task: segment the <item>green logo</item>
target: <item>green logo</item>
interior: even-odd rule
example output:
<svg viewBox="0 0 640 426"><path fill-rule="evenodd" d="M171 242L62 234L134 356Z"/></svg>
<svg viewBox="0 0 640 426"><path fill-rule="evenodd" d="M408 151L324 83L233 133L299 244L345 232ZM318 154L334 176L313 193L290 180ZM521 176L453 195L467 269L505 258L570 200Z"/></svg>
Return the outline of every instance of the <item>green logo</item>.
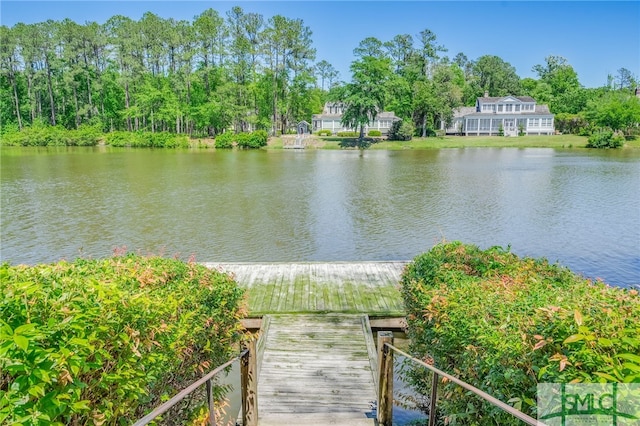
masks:
<svg viewBox="0 0 640 426"><path fill-rule="evenodd" d="M610 425L615 426L640 425L640 384L611 383L599 384L562 384L542 383L537 386L538 400L538 420L543 421L547 426L598 425Z"/></svg>

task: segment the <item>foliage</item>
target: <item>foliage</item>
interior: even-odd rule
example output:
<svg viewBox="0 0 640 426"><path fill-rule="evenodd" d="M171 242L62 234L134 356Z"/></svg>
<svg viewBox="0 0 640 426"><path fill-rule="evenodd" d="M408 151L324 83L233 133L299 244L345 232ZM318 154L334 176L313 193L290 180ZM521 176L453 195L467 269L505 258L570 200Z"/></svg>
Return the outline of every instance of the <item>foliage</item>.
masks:
<svg viewBox="0 0 640 426"><path fill-rule="evenodd" d="M82 125L76 130L68 130L60 126L49 126L41 123L37 123L32 126L24 127L21 131L14 126L3 133L0 144L7 146L95 146L103 136L101 129L96 126Z"/></svg>
<svg viewBox="0 0 640 426"><path fill-rule="evenodd" d="M339 100L346 105L341 120L342 126L355 129L360 128L359 140L361 144L358 148L364 148L369 145L364 143L364 127L375 120L379 112L384 110L388 95L386 85L392 74L390 60L385 57L368 56L363 54L362 58L351 63L352 82L344 86L343 90L338 92ZM363 52L370 50L362 46Z"/></svg>
<svg viewBox="0 0 640 426"><path fill-rule="evenodd" d="M130 423L214 367L230 358L240 337L239 320L244 314L242 307L243 292L230 277L191 262L127 254L104 260L83 260L31 266L10 266L6 263L0 267L0 424L54 425L73 424L119 424Z"/></svg>
<svg viewBox="0 0 640 426"><path fill-rule="evenodd" d="M359 135L359 133L355 131L339 131L341 132L337 132L336 136L339 137L358 137Z"/></svg>
<svg viewBox="0 0 640 426"><path fill-rule="evenodd" d="M105 138L106 144L115 147L153 148L187 148L190 146L188 137L185 135L178 135L166 132L145 132L147 131L131 132L118 131L107 134Z"/></svg>
<svg viewBox="0 0 640 426"><path fill-rule="evenodd" d="M247 135L246 139L243 141L239 141L239 146L243 148L248 148L253 149L260 148L267 145L268 136L266 131L262 130L257 130Z"/></svg>
<svg viewBox="0 0 640 426"><path fill-rule="evenodd" d="M578 134L589 127L589 124L582 115L578 114L560 113L555 115L555 129L561 133Z"/></svg>
<svg viewBox="0 0 640 426"><path fill-rule="evenodd" d="M399 120L393 122L389 131L388 138L389 140L408 141L412 139L415 131L413 125L410 121Z"/></svg>
<svg viewBox="0 0 640 426"><path fill-rule="evenodd" d="M482 250L476 246L454 242L438 244L426 253L418 256L405 269L401 282L407 314L411 351L417 358L433 360L433 365L444 370L535 417L536 384L540 382L640 382L640 321L640 299L636 290L615 288L577 276L567 269L541 259L521 258L499 247ZM482 404L455 385L445 382L439 402L440 411L445 422L483 425L521 424L495 408L482 408ZM411 379L421 391L426 392L430 386L426 373L415 370Z"/></svg>
<svg viewBox="0 0 640 426"><path fill-rule="evenodd" d="M331 136L332 134L331 130L325 129L323 129L315 133L319 136Z"/></svg>
<svg viewBox="0 0 640 426"><path fill-rule="evenodd" d="M216 136L215 141L215 148L218 149L228 149L233 147L234 139L234 134L231 132L224 132L226 133L219 134Z"/></svg>
<svg viewBox="0 0 640 426"><path fill-rule="evenodd" d="M368 136L373 137L378 137L382 135L381 131L377 130L371 130L368 132Z"/></svg>
<svg viewBox="0 0 640 426"><path fill-rule="evenodd" d="M593 133L588 139L587 148L618 148L624 145L625 140L624 136L618 134L614 135L614 132L608 130L600 129Z"/></svg>
<svg viewBox="0 0 640 426"><path fill-rule="evenodd" d="M597 109L589 118L590 125L632 132L638 120L635 106L611 109L612 117L600 110L597 103L610 93L630 93L638 79L624 67L601 88L587 89L580 86L577 74L564 57L548 56L543 64L533 67L539 78L519 78L514 67L500 57L485 54L472 61L460 51L453 60L441 54L447 51L431 30L425 29L414 35L400 34L386 41L367 36L355 49L351 83L340 83L338 71L325 60L316 62L311 30L302 20L278 15L267 18L257 13L248 13L236 5L223 16L211 7L189 21L161 17L148 11L138 20L119 15L113 16L102 24L91 22L79 24L68 19L0 27L0 123L23 129L43 123L68 129L78 129L87 125L110 131L168 132L196 137L211 137L231 129L241 133L254 129L268 130L271 135L284 134L296 123L322 111L322 105L328 99L345 101L348 107L344 120L351 129L366 126L380 111L391 110L404 120L412 120L422 136L450 121L455 107L474 104L478 96L530 95L540 104L548 104L552 112L574 114ZM67 135L56 135L33 132L32 138L3 138L3 145L90 145L92 140L75 141ZM154 146L155 142L144 142L142 146Z"/></svg>
<svg viewBox="0 0 640 426"><path fill-rule="evenodd" d="M263 130L260 130L249 133L240 133L226 132L216 137L215 142L215 148L232 148L234 143L240 148L253 149L260 148L267 145L267 132Z"/></svg>
<svg viewBox="0 0 640 426"><path fill-rule="evenodd" d="M640 99L627 91L620 92L610 92L606 94L600 99L590 101L587 106L586 115L588 119L598 126L611 128L613 131L624 130L629 133L632 128L640 123Z"/></svg>
<svg viewBox="0 0 640 426"><path fill-rule="evenodd" d="M465 99L465 103L468 104L475 102L477 97L482 96L486 91L491 96L502 96L518 94L522 92L520 79L517 75L514 67L500 57L492 55L483 55L472 63L472 77L469 82L471 90L466 93Z"/></svg>

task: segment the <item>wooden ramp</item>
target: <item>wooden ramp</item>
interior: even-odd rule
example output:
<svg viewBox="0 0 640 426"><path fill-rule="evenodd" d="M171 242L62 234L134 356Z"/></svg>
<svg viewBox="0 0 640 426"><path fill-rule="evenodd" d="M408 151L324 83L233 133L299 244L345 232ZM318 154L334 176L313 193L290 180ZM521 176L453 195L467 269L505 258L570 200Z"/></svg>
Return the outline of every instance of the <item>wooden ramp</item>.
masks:
<svg viewBox="0 0 640 426"><path fill-rule="evenodd" d="M375 358L375 350L367 317L363 315L326 314L322 315L280 315L267 317L269 325L265 331L265 343L259 369L258 390L259 426L304 425L346 425L344 426L375 425L375 413L372 408L376 397L372 364Z"/></svg>
<svg viewBox="0 0 640 426"><path fill-rule="evenodd" d="M250 316L258 316L273 313L322 313L326 312L363 313L378 316L404 316L404 308L402 298L398 288L401 274L408 261L383 261L381 262L348 262L264 263L203 263L209 267L232 274L240 285L248 290Z"/></svg>

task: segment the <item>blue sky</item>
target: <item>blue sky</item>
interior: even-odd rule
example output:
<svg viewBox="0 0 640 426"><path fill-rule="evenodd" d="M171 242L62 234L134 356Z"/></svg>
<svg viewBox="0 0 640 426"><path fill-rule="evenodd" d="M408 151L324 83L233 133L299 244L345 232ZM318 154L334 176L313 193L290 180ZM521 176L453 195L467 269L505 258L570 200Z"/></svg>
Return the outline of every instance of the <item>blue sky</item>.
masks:
<svg viewBox="0 0 640 426"><path fill-rule="evenodd" d="M342 80L349 80L349 65L353 59L352 51L362 39L372 36L386 42L399 34L410 34L416 37L421 30L429 29L436 34L438 42L448 49L446 55L453 57L460 51L472 60L486 54L498 56L515 67L519 77L537 77L531 70L535 64L544 64L545 56L556 55L565 57L577 72L580 82L586 87L598 87L605 84L608 75L624 67L640 78L640 1L576 1L556 2L534 1L355 1L348 2L330 1L240 1L230 2L208 1L33 1L29 0L11 1L1 0L0 5L0 22L10 27L19 22L29 23L69 18L79 23L90 21L101 23L118 13L138 20L147 10L165 18L190 20L211 6L223 15L233 6L239 5L247 12L261 13L266 18L278 14L303 20L311 29L318 60L326 59L340 71Z"/></svg>

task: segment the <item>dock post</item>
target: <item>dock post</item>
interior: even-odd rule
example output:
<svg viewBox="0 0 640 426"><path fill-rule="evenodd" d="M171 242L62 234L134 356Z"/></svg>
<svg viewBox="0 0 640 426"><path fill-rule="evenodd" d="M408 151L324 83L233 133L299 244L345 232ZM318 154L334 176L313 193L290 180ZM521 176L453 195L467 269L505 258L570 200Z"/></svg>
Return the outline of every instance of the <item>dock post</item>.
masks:
<svg viewBox="0 0 640 426"><path fill-rule="evenodd" d="M393 345L393 332L389 331L382 331L378 333L378 392L377 419L380 426L392 426L393 412L393 352L387 344Z"/></svg>
<svg viewBox="0 0 640 426"><path fill-rule="evenodd" d="M242 356L240 364L241 368L241 387L242 409L242 416L243 426L257 426L258 422L258 416L257 367L257 362L256 340L252 338L245 343L245 348L248 350L246 354Z"/></svg>

